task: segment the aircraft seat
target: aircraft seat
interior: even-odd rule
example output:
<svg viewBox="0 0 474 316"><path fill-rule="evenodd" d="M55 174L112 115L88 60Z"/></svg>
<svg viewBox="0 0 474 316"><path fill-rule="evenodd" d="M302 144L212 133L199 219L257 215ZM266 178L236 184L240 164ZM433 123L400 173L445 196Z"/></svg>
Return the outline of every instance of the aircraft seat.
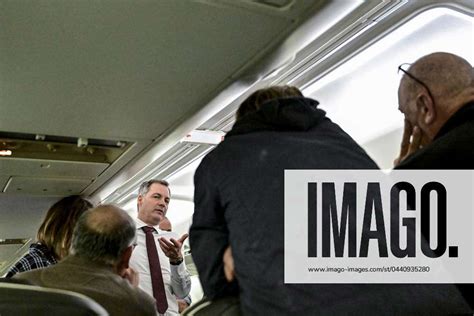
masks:
<svg viewBox="0 0 474 316"><path fill-rule="evenodd" d="M9 279L0 279L0 316L7 316L36 315L47 315L58 316L56 315L79 316L91 315L98 316L107 316L108 314L104 308L93 300L81 294L69 291L39 287L40 286L29 285Z"/></svg>

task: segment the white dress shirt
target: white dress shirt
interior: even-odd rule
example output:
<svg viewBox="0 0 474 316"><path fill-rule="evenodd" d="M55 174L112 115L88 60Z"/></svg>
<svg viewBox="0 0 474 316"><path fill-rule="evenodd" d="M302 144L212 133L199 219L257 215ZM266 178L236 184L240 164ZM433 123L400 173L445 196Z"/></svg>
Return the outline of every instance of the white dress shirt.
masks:
<svg viewBox="0 0 474 316"><path fill-rule="evenodd" d="M169 316L174 316L179 315L178 310L178 306L175 295L180 298L184 298L189 294L191 286L191 281L189 273L185 266L184 261L179 265L171 265L168 258L160 248L158 238L163 237L168 239L172 238L179 239L176 233L159 230L158 225L153 227L157 230L153 233L159 257L168 305L168 309L164 315ZM153 297L151 278L146 245L145 234L141 228L148 225L136 217L135 221L137 228L137 245L132 254L130 261L130 267L139 273L139 287Z"/></svg>

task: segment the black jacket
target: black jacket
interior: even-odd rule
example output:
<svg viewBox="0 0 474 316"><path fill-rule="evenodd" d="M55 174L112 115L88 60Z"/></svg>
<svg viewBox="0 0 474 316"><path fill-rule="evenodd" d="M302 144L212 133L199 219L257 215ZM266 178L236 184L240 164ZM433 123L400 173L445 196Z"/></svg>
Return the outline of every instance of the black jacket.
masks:
<svg viewBox="0 0 474 316"><path fill-rule="evenodd" d="M470 102L457 111L442 127L434 139L432 143L417 152L403 161L396 169L451 169L474 170L474 102ZM471 284L462 284L458 286L462 293L474 310L474 286ZM474 209L470 211L474 213Z"/></svg>
<svg viewBox="0 0 474 316"><path fill-rule="evenodd" d="M424 148L418 151L403 161L396 169L474 169L474 102L470 102L457 111L444 125L430 144Z"/></svg>
<svg viewBox="0 0 474 316"><path fill-rule="evenodd" d="M284 169L379 169L360 146L338 126L327 118L324 111L316 108L318 102L305 98L274 99L264 104L257 112L249 114L237 122L221 144L203 159L195 175L195 211L190 232L190 241L194 260L199 273L205 295L212 299L227 295L240 295L243 315L301 315L350 313L355 314L375 314L417 312L424 311L431 312L453 310L458 299L450 290L444 293L432 292L421 286L346 285L284 284ZM222 255L228 243L232 246L238 283L228 284L225 280L223 272ZM415 307L409 306L414 301Z"/></svg>

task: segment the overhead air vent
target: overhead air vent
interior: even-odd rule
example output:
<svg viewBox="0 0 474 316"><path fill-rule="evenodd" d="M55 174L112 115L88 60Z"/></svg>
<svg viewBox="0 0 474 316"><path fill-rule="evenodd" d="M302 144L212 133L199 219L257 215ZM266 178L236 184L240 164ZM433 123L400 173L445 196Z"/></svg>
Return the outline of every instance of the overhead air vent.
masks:
<svg viewBox="0 0 474 316"><path fill-rule="evenodd" d="M7 194L26 194L56 196L75 194L79 194L124 153L132 144L128 142L85 138L79 137L68 137L47 135L0 132L0 152L9 154L0 155L0 191Z"/></svg>
<svg viewBox="0 0 474 316"><path fill-rule="evenodd" d="M130 146L129 142L93 139L56 136L33 134L14 133L0 132L0 151L9 154L0 157L22 158L73 161L111 163L117 159Z"/></svg>

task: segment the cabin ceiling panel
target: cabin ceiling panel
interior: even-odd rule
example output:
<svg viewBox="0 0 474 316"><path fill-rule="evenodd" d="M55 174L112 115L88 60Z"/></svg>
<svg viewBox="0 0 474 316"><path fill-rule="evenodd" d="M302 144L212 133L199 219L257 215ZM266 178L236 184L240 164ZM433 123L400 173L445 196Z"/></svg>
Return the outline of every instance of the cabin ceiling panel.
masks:
<svg viewBox="0 0 474 316"><path fill-rule="evenodd" d="M0 175L45 177L73 177L94 179L104 171L109 165L105 163L78 162L76 161L61 161L37 159L5 158L0 159Z"/></svg>
<svg viewBox="0 0 474 316"><path fill-rule="evenodd" d="M281 13L277 16L230 5L210 5L203 2L181 1L118 1L114 0L96 1L33 1L18 0L0 2L0 89L1 93L0 126L3 131L124 140L155 139L212 97L214 92L272 43L282 38L296 21Z"/></svg>
<svg viewBox="0 0 474 316"><path fill-rule="evenodd" d="M58 198L39 196L33 196L27 197L23 195L20 199L17 195L0 196L0 215L2 220L0 222L0 239L11 238L31 238L35 239L36 233L44 216L51 205L56 202Z"/></svg>
<svg viewBox="0 0 474 316"><path fill-rule="evenodd" d="M11 177L3 191L6 193L14 193L26 195L61 196L76 194L80 194L80 192L90 184L91 180L89 179L52 178L19 177Z"/></svg>

